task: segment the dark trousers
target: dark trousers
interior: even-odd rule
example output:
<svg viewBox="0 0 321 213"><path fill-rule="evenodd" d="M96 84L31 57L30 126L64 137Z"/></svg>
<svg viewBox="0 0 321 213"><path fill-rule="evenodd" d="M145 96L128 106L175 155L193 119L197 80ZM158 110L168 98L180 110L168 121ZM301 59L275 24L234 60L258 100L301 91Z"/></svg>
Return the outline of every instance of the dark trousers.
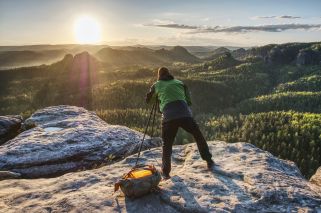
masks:
<svg viewBox="0 0 321 213"><path fill-rule="evenodd" d="M165 175L169 175L169 174L171 170L171 159L172 149L173 143L179 127L183 128L186 131L192 134L197 143L198 149L202 158L202 159L207 161L211 159L212 156L209 150L207 143L194 119L191 117L183 117L185 118L180 118L176 119L166 122L162 123L162 133L163 145L162 150L163 148L162 159L162 171Z"/></svg>

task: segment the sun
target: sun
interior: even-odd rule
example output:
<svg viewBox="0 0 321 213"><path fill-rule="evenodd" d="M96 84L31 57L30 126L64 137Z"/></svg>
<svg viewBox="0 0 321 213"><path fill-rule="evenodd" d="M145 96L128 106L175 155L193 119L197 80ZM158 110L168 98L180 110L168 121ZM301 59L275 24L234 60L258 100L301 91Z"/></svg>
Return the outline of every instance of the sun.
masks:
<svg viewBox="0 0 321 213"><path fill-rule="evenodd" d="M74 33L76 42L82 44L93 44L101 42L101 27L98 21L93 18L94 17L86 16L82 16L75 20L74 27Z"/></svg>

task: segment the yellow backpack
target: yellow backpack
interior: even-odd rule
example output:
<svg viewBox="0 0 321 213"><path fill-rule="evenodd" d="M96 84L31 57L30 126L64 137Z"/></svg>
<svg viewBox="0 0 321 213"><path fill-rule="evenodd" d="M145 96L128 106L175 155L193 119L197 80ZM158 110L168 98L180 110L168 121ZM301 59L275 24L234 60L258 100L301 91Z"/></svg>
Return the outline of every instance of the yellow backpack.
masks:
<svg viewBox="0 0 321 213"><path fill-rule="evenodd" d="M141 165L134 168L129 172L123 175L122 178L115 183L115 188L114 192L119 191L119 187L123 193L127 196L133 198L142 196L148 193L157 188L158 185L161 180L161 175L157 169L152 165Z"/></svg>

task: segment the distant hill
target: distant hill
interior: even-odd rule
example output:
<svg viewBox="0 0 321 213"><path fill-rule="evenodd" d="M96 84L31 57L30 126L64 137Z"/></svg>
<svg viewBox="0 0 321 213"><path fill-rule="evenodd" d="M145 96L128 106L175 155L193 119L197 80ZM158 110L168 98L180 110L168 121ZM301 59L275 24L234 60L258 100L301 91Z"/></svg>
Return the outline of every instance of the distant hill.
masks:
<svg viewBox="0 0 321 213"><path fill-rule="evenodd" d="M176 46L169 50L161 49L162 50L157 50L154 52L164 57L165 58L169 58L169 60L171 59L174 61L186 62L191 63L196 63L201 61L196 57L190 53L184 47L178 46Z"/></svg>
<svg viewBox="0 0 321 213"><path fill-rule="evenodd" d="M285 64L308 65L314 65L321 64L321 42L313 42L311 43L292 43L278 44L280 45L275 44L271 44L259 47L254 47L247 50L241 49L236 50L232 52L233 56L238 59L244 59L250 57L259 57L263 59L266 63L271 64Z"/></svg>
<svg viewBox="0 0 321 213"><path fill-rule="evenodd" d="M74 54L85 51L92 53L94 53L103 48L109 46L107 45L99 45L79 44L63 44L55 45L44 44L40 45L32 45L12 46L0 46L0 52L7 51L26 51L24 50L33 51L38 51L57 50L65 50L66 52Z"/></svg>
<svg viewBox="0 0 321 213"><path fill-rule="evenodd" d="M93 56L89 53L85 51L75 55L69 54L65 55L63 59L59 61L48 66L49 69L53 71L50 72L71 72L79 74L80 73L97 71L100 62Z"/></svg>
<svg viewBox="0 0 321 213"><path fill-rule="evenodd" d="M0 69L6 69L24 67L34 66L38 66L44 64L50 64L55 62L61 59L67 54L77 54L83 52L87 52L91 54L94 54L101 49L108 46L106 45L84 45L68 44L66 45L38 45L16 46L0 46Z"/></svg>
<svg viewBox="0 0 321 213"><path fill-rule="evenodd" d="M76 46L78 45L51 45L43 44L41 45L30 45L12 46L0 46L0 50L1 52L6 51L23 51L27 50L32 51L38 51L51 50L64 49L68 49Z"/></svg>
<svg viewBox="0 0 321 213"><path fill-rule="evenodd" d="M67 54L77 54L85 51L99 58L102 58L105 63L111 65L131 65L136 64L150 65L171 64L175 62L196 63L205 58L209 60L222 56L217 53L222 53L232 51L238 49L238 47L228 46L223 47L215 46L182 46L181 51L178 46L156 45L144 45L122 46L96 45L65 44L57 45L42 44L44 45L3 46L0 46L0 69L6 69L40 65L45 64L50 64L58 60ZM105 58L108 55L110 59ZM117 57L121 54L121 58Z"/></svg>
<svg viewBox="0 0 321 213"><path fill-rule="evenodd" d="M208 46L184 46L190 53L202 59L205 59L217 54L222 53L233 51L237 49L239 49L239 47L229 46Z"/></svg>
<svg viewBox="0 0 321 213"><path fill-rule="evenodd" d="M32 51L28 50L16 51L4 51L0 52L0 69L12 68L26 66L35 66L43 64L50 64L58 60L63 57L66 53L66 51L62 49L58 49L56 50L52 50Z"/></svg>
<svg viewBox="0 0 321 213"><path fill-rule="evenodd" d="M241 62L233 58L229 52L224 52L226 53L222 53L215 55L218 56L214 59L210 61L204 63L203 68L203 69L208 70L216 70L223 69L239 65Z"/></svg>
<svg viewBox="0 0 321 213"><path fill-rule="evenodd" d="M154 50L144 47L130 47L118 49L110 48L111 47L104 48L97 52L96 57L104 63L108 65L120 66L135 65L167 65L175 62L196 63L201 61L201 60L188 52L184 47L176 46L169 50L163 49L158 50Z"/></svg>
<svg viewBox="0 0 321 213"><path fill-rule="evenodd" d="M220 47L208 53L209 55L209 56L204 58L204 60L214 60L220 57L221 56L226 55L224 54L232 52L228 49L224 47Z"/></svg>
<svg viewBox="0 0 321 213"><path fill-rule="evenodd" d="M242 58L242 56L246 54L246 50L244 48L241 48L237 49L231 52L232 56L235 58Z"/></svg>

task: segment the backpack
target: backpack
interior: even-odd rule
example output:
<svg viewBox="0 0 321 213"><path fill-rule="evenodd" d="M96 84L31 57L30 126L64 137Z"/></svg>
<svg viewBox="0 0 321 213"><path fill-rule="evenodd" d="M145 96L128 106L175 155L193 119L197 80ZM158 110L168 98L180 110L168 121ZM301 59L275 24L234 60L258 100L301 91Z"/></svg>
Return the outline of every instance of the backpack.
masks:
<svg viewBox="0 0 321 213"><path fill-rule="evenodd" d="M142 196L149 193L150 192L155 189L156 189L161 179L161 175L159 171L152 165L141 165L134 167L131 171L126 174L123 175L121 179L116 182L115 185L114 192L119 191L119 187L123 193L128 197L134 198Z"/></svg>

